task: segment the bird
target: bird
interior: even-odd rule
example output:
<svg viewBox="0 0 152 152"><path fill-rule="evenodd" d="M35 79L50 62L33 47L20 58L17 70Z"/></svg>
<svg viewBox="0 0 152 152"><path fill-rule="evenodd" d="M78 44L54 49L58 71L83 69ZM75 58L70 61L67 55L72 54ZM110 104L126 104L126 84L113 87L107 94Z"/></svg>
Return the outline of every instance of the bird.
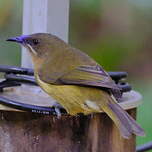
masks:
<svg viewBox="0 0 152 152"><path fill-rule="evenodd" d="M104 112L112 119L116 126L119 130L122 137L128 139L134 134L138 136L145 136L145 132L136 122L118 103L118 99L121 98L121 90L115 83L101 65L100 65L93 59L85 53L73 47L56 36L52 34L48 33L36 33L28 35L23 35L7 39L7 41L11 41L16 42L20 44L26 48L31 56L34 68L34 75L37 82L40 87L58 103L66 110L69 115L75 116L80 113L87 115L97 113Z"/></svg>

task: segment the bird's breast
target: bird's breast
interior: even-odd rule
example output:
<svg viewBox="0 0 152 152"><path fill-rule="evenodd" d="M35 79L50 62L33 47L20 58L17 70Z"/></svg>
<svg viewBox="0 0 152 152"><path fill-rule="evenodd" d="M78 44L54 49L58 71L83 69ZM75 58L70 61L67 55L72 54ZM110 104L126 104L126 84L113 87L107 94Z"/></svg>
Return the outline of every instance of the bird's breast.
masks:
<svg viewBox="0 0 152 152"><path fill-rule="evenodd" d="M102 111L102 106L107 103L107 95L109 96L108 94L100 89L90 87L86 87L74 85L59 85L49 84L43 81L37 76L36 75L36 79L38 83L42 89L59 103L72 115L76 115L77 113L81 113L88 114L94 112L98 112Z"/></svg>

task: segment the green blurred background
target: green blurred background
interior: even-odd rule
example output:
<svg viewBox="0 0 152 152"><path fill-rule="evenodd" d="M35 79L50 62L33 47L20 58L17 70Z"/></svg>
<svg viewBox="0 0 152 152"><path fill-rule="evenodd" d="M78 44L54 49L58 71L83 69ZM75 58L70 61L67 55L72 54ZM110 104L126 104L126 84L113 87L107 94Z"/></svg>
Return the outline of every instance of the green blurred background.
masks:
<svg viewBox="0 0 152 152"><path fill-rule="evenodd" d="M129 74L128 80L132 85L134 89L140 92L143 96L143 103L138 109L138 121L141 125L146 131L147 137L137 137L137 144L142 144L151 140L152 140L152 118L151 113L152 103L151 99L152 99L152 52L152 0L124 0L126 1L118 0L113 1L111 0L71 0L70 9L70 30L69 34L70 38L70 43L76 47L86 52L102 65L107 71L127 71ZM8 37L19 35L22 33L22 0L0 0L0 64L16 65L20 65L20 56L21 54L19 46L5 41Z"/></svg>

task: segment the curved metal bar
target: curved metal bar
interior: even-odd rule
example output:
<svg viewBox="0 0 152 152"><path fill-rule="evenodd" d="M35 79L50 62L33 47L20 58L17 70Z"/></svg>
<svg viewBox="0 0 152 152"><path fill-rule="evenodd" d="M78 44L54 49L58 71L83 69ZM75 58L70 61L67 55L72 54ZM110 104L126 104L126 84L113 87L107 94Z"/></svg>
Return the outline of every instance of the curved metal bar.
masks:
<svg viewBox="0 0 152 152"><path fill-rule="evenodd" d="M138 146L137 145L136 152L144 152L148 151L152 149L152 141L150 142L149 142L145 144Z"/></svg>
<svg viewBox="0 0 152 152"><path fill-rule="evenodd" d="M0 66L0 72L3 72L8 74L12 73L15 74L19 74L33 76L34 74L33 69L25 68L23 68L15 66L1 65ZM108 72L112 79L116 81L120 80L120 79L128 77L127 76L127 72Z"/></svg>
<svg viewBox="0 0 152 152"><path fill-rule="evenodd" d="M12 74L6 74L5 76L6 80L12 81L16 81L22 83L30 83L36 85L37 85L36 81L35 81L34 77L29 76L25 76ZM122 94L124 92L127 92L131 90L132 89L130 85L127 83L121 82L117 84L122 90Z"/></svg>
<svg viewBox="0 0 152 152"><path fill-rule="evenodd" d="M108 72L108 73L111 77L113 80L118 81L123 78L126 78L128 76L127 72L121 72L117 71L119 72Z"/></svg>
<svg viewBox="0 0 152 152"><path fill-rule="evenodd" d="M8 106L12 108L15 108L21 110L35 113L44 114L50 115L51 114L56 115L56 113L54 109L55 108L48 107L38 106L27 104L22 103L11 100L4 97L0 96L0 104L2 104Z"/></svg>
<svg viewBox="0 0 152 152"><path fill-rule="evenodd" d="M19 74L28 75L33 76L34 74L33 69L25 68L23 68L15 66L1 65L0 66L0 72L8 73Z"/></svg>
<svg viewBox="0 0 152 152"><path fill-rule="evenodd" d="M34 77L30 76L17 75L13 74L5 74L5 76L4 76L6 80L12 81L16 81L22 83L30 83L36 85L37 85L37 84Z"/></svg>
<svg viewBox="0 0 152 152"><path fill-rule="evenodd" d="M16 86L20 86L22 84L20 82L12 81L5 80L1 82L0 83L0 92L3 92L3 88L13 87Z"/></svg>

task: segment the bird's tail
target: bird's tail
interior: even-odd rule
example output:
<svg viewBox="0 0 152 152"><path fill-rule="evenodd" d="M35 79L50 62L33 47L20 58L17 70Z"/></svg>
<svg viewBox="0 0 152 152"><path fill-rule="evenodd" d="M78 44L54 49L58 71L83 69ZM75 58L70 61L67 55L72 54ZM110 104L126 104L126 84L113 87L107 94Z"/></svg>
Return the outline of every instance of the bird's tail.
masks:
<svg viewBox="0 0 152 152"><path fill-rule="evenodd" d="M107 114L114 122L119 129L121 134L124 138L128 138L133 134L137 135L138 136L145 136L145 132L144 131L136 122L132 117L117 104L112 97L110 97L110 101L107 104L107 106L104 106L102 109L103 111L107 113Z"/></svg>

